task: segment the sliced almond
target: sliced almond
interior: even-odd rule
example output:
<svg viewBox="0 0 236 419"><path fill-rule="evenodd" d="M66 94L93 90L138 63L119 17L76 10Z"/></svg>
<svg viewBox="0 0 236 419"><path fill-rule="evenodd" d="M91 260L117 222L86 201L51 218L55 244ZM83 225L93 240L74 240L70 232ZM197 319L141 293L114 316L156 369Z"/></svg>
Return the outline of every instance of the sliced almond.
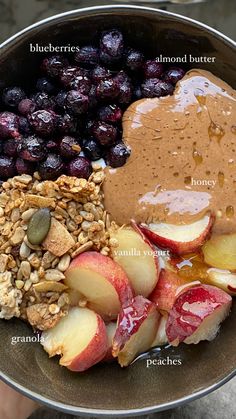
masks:
<svg viewBox="0 0 236 419"><path fill-rule="evenodd" d="M49 291L58 292L62 292L69 288L65 285L59 282L53 281L43 281L39 283L33 285L34 290L38 292L51 292Z"/></svg>
<svg viewBox="0 0 236 419"><path fill-rule="evenodd" d="M75 244L73 237L71 235L63 225L58 221L54 218L52 218L51 225L51 227L47 236L45 240L42 244L45 249L49 251L53 254L59 257L60 257L69 251Z"/></svg>
<svg viewBox="0 0 236 419"><path fill-rule="evenodd" d="M55 199L47 197L39 196L40 195L27 194L25 198L26 202L27 203L29 207L33 207L46 208L55 208Z"/></svg>

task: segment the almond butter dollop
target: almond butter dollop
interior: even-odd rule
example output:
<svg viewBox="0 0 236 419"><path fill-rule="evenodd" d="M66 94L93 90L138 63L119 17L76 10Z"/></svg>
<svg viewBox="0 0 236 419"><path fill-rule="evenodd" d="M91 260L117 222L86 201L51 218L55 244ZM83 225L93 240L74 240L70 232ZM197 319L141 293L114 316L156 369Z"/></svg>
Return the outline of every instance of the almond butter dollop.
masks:
<svg viewBox="0 0 236 419"><path fill-rule="evenodd" d="M150 222L161 221L177 224L188 224L200 218L210 210L214 212L216 216L214 231L218 233L236 231L235 215L236 211L236 92L227 84L209 72L197 68L189 71L177 85L173 96L150 99L143 99L132 104L125 113L123 119L123 140L131 148L131 156L123 167L115 169L107 167L104 188L106 209L119 224L125 224L134 219L138 222Z"/></svg>

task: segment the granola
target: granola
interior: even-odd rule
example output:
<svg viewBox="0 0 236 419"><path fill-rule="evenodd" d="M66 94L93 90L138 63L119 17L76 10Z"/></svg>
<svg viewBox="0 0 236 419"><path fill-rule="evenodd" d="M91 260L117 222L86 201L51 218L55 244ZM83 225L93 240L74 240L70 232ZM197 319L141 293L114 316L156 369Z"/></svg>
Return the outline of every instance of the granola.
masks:
<svg viewBox="0 0 236 419"><path fill-rule="evenodd" d="M9 319L13 317L20 317L20 307L22 300L22 292L15 287L12 283L12 276L11 272L5 272L0 274L0 318Z"/></svg>
<svg viewBox="0 0 236 419"><path fill-rule="evenodd" d="M41 181L37 171L33 176L25 175L17 176L3 183L0 190L0 317L7 319L16 316L28 321L34 328L45 330L53 326L67 313L69 305L69 296L66 286L61 282L64 278L64 274L72 259L83 252L90 250L96 250L105 255L109 254L111 247L116 245L110 238L109 232L110 222L103 205L103 194L101 186L104 180L104 171L97 166L88 180L63 175L55 181ZM32 245L27 238L27 227L31 218L39 208L49 208L52 217L50 229L46 238L41 245Z"/></svg>

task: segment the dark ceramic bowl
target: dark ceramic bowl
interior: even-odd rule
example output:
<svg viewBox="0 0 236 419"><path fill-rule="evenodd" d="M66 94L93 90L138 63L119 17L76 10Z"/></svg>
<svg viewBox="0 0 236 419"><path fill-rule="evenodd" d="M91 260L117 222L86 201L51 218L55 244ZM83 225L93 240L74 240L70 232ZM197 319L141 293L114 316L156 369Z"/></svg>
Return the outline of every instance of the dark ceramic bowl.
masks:
<svg viewBox="0 0 236 419"><path fill-rule="evenodd" d="M236 305L234 305L231 315L224 323L217 338L211 343L203 342L195 346L184 345L175 349L167 348L161 354L155 353L155 357L173 357L181 360L182 366L151 366L147 368L145 359L136 362L127 369L121 369L116 363L99 365L82 374L72 373L59 366L56 359L49 360L39 343L19 343L13 346L10 339L14 336L32 336L32 331L27 325L17 320L0 322L0 346L1 350L0 367L2 379L28 396L40 402L69 413L97 416L120 416L139 415L175 407L209 393L233 377L236 372L236 342L235 337ZM112 27L120 27L124 32L129 44L143 49L149 54L161 53L165 55L179 56L186 53L190 53L195 56L216 56L216 64L200 65L208 69L236 88L236 46L234 42L212 29L193 20L159 10L139 7L123 6L110 6L78 10L51 18L29 27L1 45L0 68L0 78L6 85L24 80L27 84L33 79L34 69L42 58L42 54L33 54L29 52L29 43L64 45L68 44L77 45L96 40L98 31Z"/></svg>

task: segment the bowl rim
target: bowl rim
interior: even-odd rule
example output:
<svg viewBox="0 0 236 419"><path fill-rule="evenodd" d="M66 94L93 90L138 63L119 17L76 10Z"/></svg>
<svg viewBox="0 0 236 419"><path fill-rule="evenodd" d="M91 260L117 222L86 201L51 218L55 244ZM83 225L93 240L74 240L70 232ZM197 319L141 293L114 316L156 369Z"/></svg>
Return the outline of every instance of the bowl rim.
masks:
<svg viewBox="0 0 236 419"><path fill-rule="evenodd" d="M186 22L190 23L194 26L204 29L216 35L227 44L236 48L236 41L230 38L219 31L202 22L196 20L183 15L152 7L144 6L140 6L129 4L125 5L121 4L110 4L106 5L100 5L80 8L57 14L41 20L30 25L8 38L0 44L0 49L6 47L17 38L34 29L52 21L60 20L62 18L84 13L104 11L108 11L112 9L119 10L137 10L157 13L160 15L172 17L181 19Z"/></svg>
<svg viewBox="0 0 236 419"><path fill-rule="evenodd" d="M23 395L50 408L72 415L79 415L83 417L92 417L90 416L101 418L109 418L113 416L126 418L127 417L138 416L155 413L176 408L203 397L218 389L236 376L236 369L228 375L214 384L206 388L184 397L178 399L174 401L142 408L113 410L109 409L97 409L80 407L55 401L48 398L26 388L7 376L7 375L0 372L0 379L8 385L19 392Z"/></svg>
<svg viewBox="0 0 236 419"><path fill-rule="evenodd" d="M80 415L86 417L93 415L95 417L109 417L114 416L123 418L132 416L148 414L159 412L169 409L173 409L207 395L221 387L236 376L236 365L233 371L215 383L190 395L182 397L176 400L148 407L131 409L102 409L86 408L55 401L31 390L22 385L18 384L15 380L9 377L0 370L0 379L8 385L27 397L50 408L58 410L68 414ZM227 45L236 49L236 42L219 31L203 23L191 18L175 13L151 7L143 6L116 4L100 5L80 8L57 14L41 20L30 25L8 38L0 44L0 49L2 53L12 43L35 28L39 28L48 23L73 16L86 14L91 15L101 12L118 11L124 10L150 12L164 16L180 19L185 22L193 26L211 33L221 40Z"/></svg>

